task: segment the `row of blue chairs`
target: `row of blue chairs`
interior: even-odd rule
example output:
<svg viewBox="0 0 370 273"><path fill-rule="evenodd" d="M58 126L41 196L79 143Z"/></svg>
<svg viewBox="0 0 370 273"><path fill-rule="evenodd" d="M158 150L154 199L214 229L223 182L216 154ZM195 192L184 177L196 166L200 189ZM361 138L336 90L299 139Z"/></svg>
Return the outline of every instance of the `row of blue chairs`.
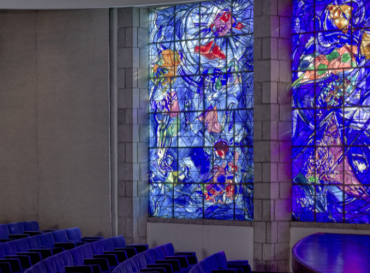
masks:
<svg viewBox="0 0 370 273"><path fill-rule="evenodd" d="M117 236L82 245L70 250L66 250L53 256L51 256L37 263L33 266L25 271L25 273L59 273L72 272L95 273L110 273L121 263L141 252L148 249L148 245L144 244L126 246L125 241L123 236Z"/></svg>
<svg viewBox="0 0 370 273"><path fill-rule="evenodd" d="M19 239L51 232L60 231L59 229L42 231L39 230L39 226L37 221L32 221L28 222L22 222L7 224L0 224L0 242L7 242ZM64 232L58 233L61 234L67 233L68 241L74 242L78 245L88 242L91 242L105 238L101 236L92 236L82 237L81 230L77 227L73 228L65 229Z"/></svg>
<svg viewBox="0 0 370 273"><path fill-rule="evenodd" d="M137 273L142 272L149 273L147 272L164 273L188 273L193 266L198 262L195 252L175 252L172 243L171 243L149 249L125 261L117 267L112 273Z"/></svg>
<svg viewBox="0 0 370 273"><path fill-rule="evenodd" d="M41 234L45 232L50 232L58 230L59 229L51 229L43 231L40 231L38 222L36 221L28 221L26 222L20 222L5 224L0 224L0 242L4 242L16 239L23 238L35 235Z"/></svg>
<svg viewBox="0 0 370 273"><path fill-rule="evenodd" d="M251 268L247 260L232 260L228 261L224 252L222 251L209 256L200 262L191 269L190 273L244 273L251 272Z"/></svg>

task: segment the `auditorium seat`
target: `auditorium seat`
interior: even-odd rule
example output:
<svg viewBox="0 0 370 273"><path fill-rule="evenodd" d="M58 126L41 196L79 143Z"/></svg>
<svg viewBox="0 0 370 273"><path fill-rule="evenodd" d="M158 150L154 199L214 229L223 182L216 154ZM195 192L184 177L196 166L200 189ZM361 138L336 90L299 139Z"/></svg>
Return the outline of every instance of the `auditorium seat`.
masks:
<svg viewBox="0 0 370 273"><path fill-rule="evenodd" d="M106 239L102 240L101 240L91 243L90 244L91 247L93 251L94 255L113 254L117 256L118 262L121 263L126 260L127 260L127 252L122 250L119 251L114 249L114 244L110 237Z"/></svg>
<svg viewBox="0 0 370 273"><path fill-rule="evenodd" d="M220 268L226 269L229 268L241 268L243 271L243 273L250 272L251 272L251 268L249 264L248 260L227 260L225 252L222 251L215 254L217 258Z"/></svg>
<svg viewBox="0 0 370 273"><path fill-rule="evenodd" d="M55 243L55 246L60 247L62 247L67 250L70 249L74 248L76 247L76 243L73 241L69 240L67 234L65 230L60 230L51 233L53 235ZM47 233L42 236L48 235L49 233Z"/></svg>
<svg viewBox="0 0 370 273"><path fill-rule="evenodd" d="M23 240L26 240L31 250L38 249L44 250L45 249L51 251L51 255L54 255L63 251L65 249L63 248L58 248L53 246L49 247L44 246L43 241L42 243L42 238L44 235L43 233L42 235L38 235L26 238ZM46 258L44 255L43 258L45 257Z"/></svg>
<svg viewBox="0 0 370 273"><path fill-rule="evenodd" d="M9 268L12 270L9 272L22 272L26 269L23 269L22 265L20 260L22 259L17 256L16 257L10 256L6 256L4 252L3 245L4 244L0 244L0 269L3 269L2 272L8 272ZM29 260L29 257L23 257L28 260ZM28 267L30 266L30 263L27 263Z"/></svg>
<svg viewBox="0 0 370 273"><path fill-rule="evenodd" d="M149 261L146 258L145 252L144 252L137 255L131 259L132 262L136 262L139 266L140 270L142 268L156 269L157 268L163 268L165 269L167 273L180 272L182 271L178 270L175 270L171 262L163 261L164 262L156 261L152 262L152 261L147 262ZM147 250L146 252L149 251L151 250ZM179 266L178 268L175 269L179 269Z"/></svg>
<svg viewBox="0 0 370 273"><path fill-rule="evenodd" d="M10 234L9 228L7 224L1 224L0 227L0 241L2 242L13 241L11 240L22 238L29 237L29 235L25 234Z"/></svg>
<svg viewBox="0 0 370 273"><path fill-rule="evenodd" d="M91 247L88 243L84 245L80 246L71 250L70 251L73 257L74 263L74 265L84 265L99 264L101 268L102 272L109 272L115 268L118 264L117 256L112 254L94 255Z"/></svg>
<svg viewBox="0 0 370 273"><path fill-rule="evenodd" d="M156 259L155 253L153 249L150 249L142 253L145 257L148 264L161 263L168 263L172 265L172 268L173 272L179 272L182 270L180 264L181 263L177 260L176 260Z"/></svg>
<svg viewBox="0 0 370 273"><path fill-rule="evenodd" d="M186 256L189 262L189 265L193 265L197 263L198 261L195 252L176 252L175 253L174 248L172 243L167 243L169 244L162 245L163 248L166 256Z"/></svg>
<svg viewBox="0 0 370 273"><path fill-rule="evenodd" d="M105 239L103 242L104 250L107 251L124 251L126 254L128 258L130 258L134 256L138 253L137 248L128 246L123 246L125 245L125 241L123 236L116 236L114 237ZM119 242L121 243L116 243Z"/></svg>
<svg viewBox="0 0 370 273"><path fill-rule="evenodd" d="M25 271L25 273L48 273L48 272L44 263L43 262L39 262L33 266ZM57 272L55 271L54 271L55 273Z"/></svg>
<svg viewBox="0 0 370 273"><path fill-rule="evenodd" d="M25 269L30 267L32 265L30 257L25 255L14 255L8 254L5 250L4 246L6 246L6 243L2 244L0 244L0 259L15 259L19 261L21 265L21 268Z"/></svg>
<svg viewBox="0 0 370 273"><path fill-rule="evenodd" d="M180 263L180 267L182 272L190 272L188 271L192 268L191 267L189 264L187 256L166 256L163 246L159 246L152 249L153 250L155 254L156 260L176 260Z"/></svg>
<svg viewBox="0 0 370 273"><path fill-rule="evenodd" d="M105 238L101 236L94 236L82 237L82 234L80 228L76 227L74 228L65 229L66 232L70 241L72 241L76 242L77 245L81 245L88 242L92 242L103 239Z"/></svg>
<svg viewBox="0 0 370 273"><path fill-rule="evenodd" d="M19 239L14 241L14 243L16 246L18 252L27 253L38 253L41 255L41 259L44 259L51 256L53 254L52 250L48 249L36 248L38 249L31 249L29 244L28 243L27 238L23 238L25 239ZM32 258L31 259L32 261Z"/></svg>
<svg viewBox="0 0 370 273"><path fill-rule="evenodd" d="M135 248L138 254L139 253L145 251L145 250L149 249L148 244L136 244L126 245L126 242L123 236L114 236L116 237L112 237L116 249L131 248Z"/></svg>
<svg viewBox="0 0 370 273"><path fill-rule="evenodd" d="M26 222L20 222L23 224L24 232L22 233L27 234L29 234L31 236L40 235L38 234L43 234L43 232L39 230L39 225L37 221L28 221Z"/></svg>
<svg viewBox="0 0 370 273"><path fill-rule="evenodd" d="M54 237L54 233L45 233L41 235L40 234L40 238L42 243L42 247L45 248L52 249L54 254L59 253L65 250L74 248L75 247L75 243L69 242L56 242Z"/></svg>
<svg viewBox="0 0 370 273"><path fill-rule="evenodd" d="M236 262L240 262L238 266L235 264L232 265L236 267L230 267L228 264L225 253L221 251L206 258L202 261L193 266L193 267L190 271L190 273L239 273L252 272L247 260L241 261L233 261Z"/></svg>
<svg viewBox="0 0 370 273"><path fill-rule="evenodd" d="M11 241L3 244L4 251L5 255L20 256L27 256L29 257L31 261L31 265L33 265L42 260L40 253L35 252L31 252L27 251L22 247L25 245L19 245L20 249L18 249L18 247L16 243L19 240L14 240L16 241Z"/></svg>

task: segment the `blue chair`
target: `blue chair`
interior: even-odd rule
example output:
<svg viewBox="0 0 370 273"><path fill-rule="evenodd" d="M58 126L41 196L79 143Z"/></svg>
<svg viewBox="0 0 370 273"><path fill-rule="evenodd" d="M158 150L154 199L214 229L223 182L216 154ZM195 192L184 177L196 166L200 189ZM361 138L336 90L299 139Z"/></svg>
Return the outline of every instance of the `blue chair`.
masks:
<svg viewBox="0 0 370 273"><path fill-rule="evenodd" d="M172 243L167 243L169 244L162 245L163 248L166 256L186 256L188 260L190 266L191 266L198 263L197 257L195 252L175 252L174 248Z"/></svg>
<svg viewBox="0 0 370 273"><path fill-rule="evenodd" d="M61 248L57 248L53 247L49 248L44 246L41 239L43 235L38 235L30 237L23 239L26 240L29 246L30 250L46 250L45 252L41 252L43 259L55 254L59 253L65 249Z"/></svg>
<svg viewBox="0 0 370 273"><path fill-rule="evenodd" d="M62 247L68 250L76 247L76 243L73 241L69 240L67 234L65 230L60 230L50 233L53 235L55 242L55 246L60 247ZM44 236L48 234L43 235Z"/></svg>
<svg viewBox="0 0 370 273"><path fill-rule="evenodd" d="M161 268L155 269L141 269L135 268L135 270L140 270L135 272L131 264L130 260L126 260L126 261L119 265L116 269L111 272L114 273L133 273L137 272L154 273L166 273L165 270L166 269L159 269Z"/></svg>
<svg viewBox="0 0 370 273"><path fill-rule="evenodd" d="M182 270L180 264L181 263L177 260L156 259L155 253L153 249L150 249L142 253L145 257L148 264L153 264L157 263L161 264L165 263L166 264L171 264L173 272L181 272Z"/></svg>
<svg viewBox="0 0 370 273"><path fill-rule="evenodd" d="M9 241L11 242L4 243L2 244L6 258L10 256L17 257L24 257L28 258L29 263L27 263L26 259L22 258L21 262L23 268L27 268L35 264L40 261L42 259L40 254L38 253L32 253L27 251L25 252L20 251L17 249L17 245L14 243L17 241Z"/></svg>
<svg viewBox="0 0 370 273"><path fill-rule="evenodd" d="M73 228L65 229L66 232L69 240L72 241L76 242L77 245L81 245L85 243L92 242L104 239L104 237L100 236L94 236L82 237L82 235L81 230L77 227Z"/></svg>
<svg viewBox="0 0 370 273"><path fill-rule="evenodd" d="M26 255L30 257L33 265L37 263L43 259L42 256L41 251L35 250L36 251L31 251L27 242L24 237L24 239L20 239L10 242L6 243L9 244L14 244L15 247L17 252L16 254L19 255ZM46 250L49 257L51 255L51 251L50 250Z"/></svg>
<svg viewBox="0 0 370 273"><path fill-rule="evenodd" d="M110 238L107 239L101 240L91 243L90 244L94 254L95 255L111 254L116 255L119 263L121 263L126 260L128 259L126 251L120 250L115 250L114 248L114 244Z"/></svg>
<svg viewBox="0 0 370 273"><path fill-rule="evenodd" d="M48 232L52 232L60 230L61 229L49 229L43 230L41 231L39 227L39 223L36 221L28 221L26 222L22 222L24 227L25 232L26 234L30 234L31 236Z"/></svg>
<svg viewBox="0 0 370 273"><path fill-rule="evenodd" d="M119 244L115 244L115 242L118 238L118 241L120 241L122 236L116 236L118 237L113 237L102 240L104 249L106 251L116 251L125 252L128 258L130 258L134 256L138 253L136 248L127 246L125 247L119 247L123 244L122 243L117 246Z"/></svg>
<svg viewBox="0 0 370 273"><path fill-rule="evenodd" d="M174 269L171 262L165 262L167 261L162 262L156 261L152 262L148 262L147 258L146 257L145 252L141 253L140 253L130 260L137 263L140 269L148 269L152 270L163 269L168 273L178 272L182 272L180 270L176 271Z"/></svg>
<svg viewBox="0 0 370 273"><path fill-rule="evenodd" d="M43 234L43 232L39 230L39 225L37 221L28 221L26 222L20 222L23 224L24 234L29 234L31 236L40 235L38 234Z"/></svg>
<svg viewBox="0 0 370 273"><path fill-rule="evenodd" d="M228 261L226 257L226 254L222 251L215 254L215 255L217 258L220 268L227 269L227 268L242 269L243 273L251 272L251 268L249 264L248 260L232 260Z"/></svg>
<svg viewBox="0 0 370 273"><path fill-rule="evenodd" d="M57 272L63 273L70 272L82 272L87 273L100 272L101 270L99 265L89 265L75 266L74 264L73 257L70 251L65 251L61 253L54 256L55 262L57 268Z"/></svg>
<svg viewBox="0 0 370 273"><path fill-rule="evenodd" d="M0 257L3 258L7 259L9 258L13 259L17 259L20 261L21 265L22 268L27 269L25 268L30 268L32 265L31 259L28 255L24 255L18 254L15 245L11 243L13 242L9 242L1 244L0 245Z"/></svg>
<svg viewBox="0 0 370 273"><path fill-rule="evenodd" d="M4 251L3 246L4 245L0 244L0 272L5 272L3 273L10 272L24 272L24 270L22 267L19 257L13 257L7 256L6 258Z"/></svg>
<svg viewBox="0 0 370 273"><path fill-rule="evenodd" d="M33 266L25 271L25 273L48 273L47 269L46 268L44 263L43 262L39 262ZM55 270L54 272L56 272Z"/></svg>
<svg viewBox="0 0 370 273"><path fill-rule="evenodd" d="M54 254L60 253L66 249L71 249L75 247L75 243L69 243L71 242L64 243L60 242L56 242L53 233L45 233L41 235L40 234L40 238L43 249L44 248L52 249Z"/></svg>
<svg viewBox="0 0 370 273"><path fill-rule="evenodd" d="M113 256L116 262L115 266L114 264L109 264L109 258L112 262L110 263L113 263L112 258L113 254L108 257L108 255L94 255L91 248L87 243L86 245L80 246L74 249L70 250L71 253L73 257L74 263L75 266L88 265L94 265L98 264L101 268L101 272L105 272L109 273L110 271L114 269L114 267L118 265L118 262L116 256Z"/></svg>
<svg viewBox="0 0 370 273"><path fill-rule="evenodd" d="M156 260L177 260L180 264L181 271L185 272L189 272L189 271L191 268L189 264L187 256L166 256L164 250L165 249L161 246L159 246L152 249L153 250L155 254Z"/></svg>
<svg viewBox="0 0 370 273"><path fill-rule="evenodd" d="M114 242L115 246L116 249L131 248L135 248L138 254L139 253L145 251L149 249L148 244L136 244L126 245L126 242L123 236L116 236L112 238Z"/></svg>
<svg viewBox="0 0 370 273"><path fill-rule="evenodd" d="M21 238L29 237L29 235L25 234L10 234L8 225L6 224L1 224L0 227L0 241L2 242L6 242Z"/></svg>

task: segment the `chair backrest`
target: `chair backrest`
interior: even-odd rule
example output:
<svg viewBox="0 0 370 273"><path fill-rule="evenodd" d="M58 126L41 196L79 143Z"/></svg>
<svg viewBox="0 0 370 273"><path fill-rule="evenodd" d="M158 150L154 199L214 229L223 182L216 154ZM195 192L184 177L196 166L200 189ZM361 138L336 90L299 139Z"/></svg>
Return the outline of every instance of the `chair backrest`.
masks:
<svg viewBox="0 0 370 273"><path fill-rule="evenodd" d="M224 251L222 251L214 254L217 258L219 266L219 267L223 269L227 269L228 268L226 254L225 255Z"/></svg>
<svg viewBox="0 0 370 273"><path fill-rule="evenodd" d="M126 243L124 237L122 236L114 236L116 237L112 237L112 238L114 242L114 244L116 248L121 247L126 247Z"/></svg>
<svg viewBox="0 0 370 273"><path fill-rule="evenodd" d="M106 251L114 251L115 247L114 240L113 238L108 238L100 241L102 244L105 252Z"/></svg>
<svg viewBox="0 0 370 273"><path fill-rule="evenodd" d="M207 271L204 261L202 261L193 266L189 273L210 273L213 271L207 272Z"/></svg>
<svg viewBox="0 0 370 273"><path fill-rule="evenodd" d="M58 254L53 256L56 268L57 271L55 272L61 273L65 273L65 266L69 266L65 264L63 256L60 254L63 254L63 252L62 252ZM70 265L73 265L73 260L72 258L72 264ZM66 251L64 252L68 252L70 251Z"/></svg>
<svg viewBox="0 0 370 273"><path fill-rule="evenodd" d="M172 244L173 243L167 243L169 244L162 245L162 246L164 250L165 256L174 256L175 250L174 252L174 248Z"/></svg>
<svg viewBox="0 0 370 273"><path fill-rule="evenodd" d="M143 253L145 256L147 263L147 264L151 264L155 263L156 258L155 255L154 251L151 249L144 251Z"/></svg>
<svg viewBox="0 0 370 273"><path fill-rule="evenodd" d="M45 233L41 235L39 235L41 240L42 245L45 247L49 248L53 248L55 245L55 241L54 237L53 233ZM35 237L37 236L32 236Z"/></svg>
<svg viewBox="0 0 370 273"><path fill-rule="evenodd" d="M55 256L60 256L62 259L63 257L63 259L65 266L73 266L74 264L74 262L72 254L70 251L64 251L60 253Z"/></svg>
<svg viewBox="0 0 370 273"><path fill-rule="evenodd" d="M25 239L26 240L28 244L30 249L38 249L42 248L43 243L42 245L41 236L43 235L35 235L37 236L32 236Z"/></svg>
<svg viewBox="0 0 370 273"><path fill-rule="evenodd" d="M24 239L19 239L14 241L15 244L18 252L29 252L29 246L27 241L25 237Z"/></svg>
<svg viewBox="0 0 370 273"><path fill-rule="evenodd" d="M134 258L137 256L135 256L131 258L127 261L131 261L130 262L133 272L140 272L140 267L137 259Z"/></svg>
<svg viewBox="0 0 370 273"><path fill-rule="evenodd" d="M140 269L141 268L145 268L147 267L147 263L146 258L144 254L145 253L142 253L138 254L135 256L139 264Z"/></svg>
<svg viewBox="0 0 370 273"><path fill-rule="evenodd" d="M46 268L44 263L41 261L37 263L25 271L25 273L27 272L28 273L46 273L48 272Z"/></svg>
<svg viewBox="0 0 370 273"><path fill-rule="evenodd" d="M81 246L80 247L83 253L85 259L86 258L93 258L94 253L93 252L92 248L91 248L90 244L86 244Z"/></svg>
<svg viewBox="0 0 370 273"><path fill-rule="evenodd" d="M217 255L212 255L204 259L204 261L207 267L208 269L208 267L212 270L216 270L220 269L217 257L215 256Z"/></svg>
<svg viewBox="0 0 370 273"><path fill-rule="evenodd" d="M14 241L9 241L11 242L7 242L2 244L4 251L5 255L16 255L17 253L17 249L15 244Z"/></svg>
<svg viewBox="0 0 370 273"><path fill-rule="evenodd" d="M90 245L92 250L94 254L99 255L105 254L104 253L104 247L102 242L106 240L99 240L101 241L97 241L89 244Z"/></svg>
<svg viewBox="0 0 370 273"><path fill-rule="evenodd" d="M73 228L65 229L66 232L68 236L69 240L73 240L75 242L82 242L81 238L82 236L80 229L77 227Z"/></svg>
<svg viewBox="0 0 370 273"><path fill-rule="evenodd" d="M57 269L54 256L52 256L42 261L44 262L44 263L48 273L56 273L57 271Z"/></svg>
<svg viewBox="0 0 370 273"><path fill-rule="evenodd" d="M58 230L60 231L56 231L52 233L54 237L55 242L68 242L68 238L67 234L65 230Z"/></svg>
<svg viewBox="0 0 370 273"><path fill-rule="evenodd" d="M84 254L81 248L82 247L77 247L75 248L70 250L71 255L72 254L74 265L84 265Z"/></svg>
<svg viewBox="0 0 370 273"><path fill-rule="evenodd" d="M12 234L24 234L24 229L23 222L15 222L17 223L13 223L7 224L9 229L9 233Z"/></svg>
<svg viewBox="0 0 370 273"><path fill-rule="evenodd" d="M165 255L164 253L164 249L160 246L156 247L151 249L154 251L156 260L161 259L161 260L164 259Z"/></svg>
<svg viewBox="0 0 370 273"><path fill-rule="evenodd" d="M27 231L40 231L39 229L39 225L37 221L26 221L28 222L23 222L24 230Z"/></svg>
<svg viewBox="0 0 370 273"><path fill-rule="evenodd" d="M6 239L9 238L9 230L8 225L4 224L1 224L0 227L0 238Z"/></svg>
<svg viewBox="0 0 370 273"><path fill-rule="evenodd" d="M128 260L127 260L122 263L122 267L126 269L124 270L128 273L132 273L134 272L130 261Z"/></svg>

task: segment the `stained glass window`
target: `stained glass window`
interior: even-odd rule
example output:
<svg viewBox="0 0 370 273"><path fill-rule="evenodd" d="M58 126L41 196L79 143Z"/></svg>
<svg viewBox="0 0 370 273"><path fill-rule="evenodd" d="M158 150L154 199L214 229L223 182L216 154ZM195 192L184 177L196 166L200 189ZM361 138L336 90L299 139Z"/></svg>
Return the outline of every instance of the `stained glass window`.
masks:
<svg viewBox="0 0 370 273"><path fill-rule="evenodd" d="M294 14L292 23L293 35L292 68L293 72L292 103L293 130L292 134L293 148L293 220L300 221L361 223L369 223L370 219L370 135L370 1L363 0L294 0Z"/></svg>
<svg viewBox="0 0 370 273"><path fill-rule="evenodd" d="M222 0L217 1L187 4L157 8L150 11L149 19L150 31L149 57L150 61L149 100L149 216L167 218L243 220L253 220L253 0Z"/></svg>

